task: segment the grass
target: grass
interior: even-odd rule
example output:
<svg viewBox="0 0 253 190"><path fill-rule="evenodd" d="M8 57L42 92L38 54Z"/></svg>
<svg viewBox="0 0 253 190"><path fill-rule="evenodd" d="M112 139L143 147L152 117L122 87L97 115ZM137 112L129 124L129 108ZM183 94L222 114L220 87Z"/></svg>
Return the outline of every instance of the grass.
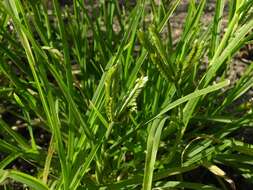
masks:
<svg viewBox="0 0 253 190"><path fill-rule="evenodd" d="M243 99L252 85L253 66L249 63L242 76L231 84L227 77L229 66L242 47L251 43L253 38L252 1L242 0L229 0L228 19L225 15L225 0L217 1L214 16L211 22L204 25L201 20L205 11L206 1L189 1L187 14L179 40L174 38L171 20L181 1L160 1L159 6L155 1L139 0L133 5L127 1L123 4L118 1L85 1L73 0L70 6L61 6L57 0L49 1L33 1L5 0L0 2L0 115L0 147L2 160L0 162L0 183L3 189L11 189L16 181L21 189L27 187L38 190L57 189L145 189L236 189L238 182L226 168L230 168L243 179L251 183L253 178L253 145L235 136L244 129L252 127L252 102ZM18 160L29 164L33 171L16 166ZM208 175L209 179L188 177L200 170L203 176ZM222 25L224 18L228 20L226 27ZM41 142L41 135L48 137Z"/></svg>

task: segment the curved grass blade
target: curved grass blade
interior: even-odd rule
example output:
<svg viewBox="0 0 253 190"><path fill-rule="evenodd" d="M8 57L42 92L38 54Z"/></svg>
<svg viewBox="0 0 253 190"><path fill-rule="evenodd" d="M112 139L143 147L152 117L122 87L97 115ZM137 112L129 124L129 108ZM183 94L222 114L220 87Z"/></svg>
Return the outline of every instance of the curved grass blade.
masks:
<svg viewBox="0 0 253 190"><path fill-rule="evenodd" d="M188 101L201 96L212 92L220 89L224 87L229 85L230 83L230 81L229 80L225 80L225 81L218 83L208 87L204 88L200 90L195 90L194 92L187 95L171 103L161 110L160 113L159 113L147 122L145 123L148 123L153 120L157 118L165 113L181 104Z"/></svg>
<svg viewBox="0 0 253 190"><path fill-rule="evenodd" d="M37 179L36 178L22 172L17 171L13 170L0 170L0 183L3 182L8 178L14 179L13 180L27 185L32 188L36 190L49 190L49 188L41 181Z"/></svg>

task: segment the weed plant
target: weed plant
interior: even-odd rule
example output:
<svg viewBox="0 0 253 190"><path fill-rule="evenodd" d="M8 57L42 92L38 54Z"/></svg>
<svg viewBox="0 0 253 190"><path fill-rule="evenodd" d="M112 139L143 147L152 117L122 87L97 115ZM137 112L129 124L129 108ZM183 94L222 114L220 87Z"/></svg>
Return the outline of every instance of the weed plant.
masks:
<svg viewBox="0 0 253 190"><path fill-rule="evenodd" d="M243 179L253 183L253 145L235 136L236 132L252 126L252 105L250 101L242 101L242 97L253 86L253 64L249 63L243 75L231 85L227 74L229 66L242 47L252 42L253 36L253 0L217 0L212 22L203 24L201 21L207 2L203 0L198 1L190 0L181 36L177 39L173 38L173 27L170 23L173 15L180 4L180 0L161 0L159 4L152 0L140 0L135 3L116 1L89 1L73 0L69 6L63 6L56 0L49 1L41 0L0 0L0 98L1 102L0 137L0 183L3 189L11 189L16 181L21 189L27 187L34 190L119 189L141 189L146 190L157 189L235 189L237 185L231 173L227 172L225 168L230 168ZM199 177L200 181L188 176L200 170L202 176L209 175L207 179ZM16 166L19 160L24 164L28 164L33 171ZM225 5L228 5L227 23L223 26Z"/></svg>

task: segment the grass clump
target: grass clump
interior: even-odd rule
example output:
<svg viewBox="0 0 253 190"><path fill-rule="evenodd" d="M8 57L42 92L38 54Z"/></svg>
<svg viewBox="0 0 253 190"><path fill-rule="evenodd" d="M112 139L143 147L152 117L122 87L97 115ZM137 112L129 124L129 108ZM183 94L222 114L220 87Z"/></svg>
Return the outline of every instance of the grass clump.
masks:
<svg viewBox="0 0 253 190"><path fill-rule="evenodd" d="M229 1L228 16L224 17L226 2L222 0L216 2L214 17L210 23L203 24L201 20L208 2L204 0L188 2L187 13L181 35L178 39L174 39L172 20L177 8L183 2L179 0L169 1L155 1L139 0L134 3L115 1L85 1L73 0L70 5L62 6L57 0L47 1L38 0L34 1L6 0L0 2L0 115L0 151L0 184L5 189L10 189L16 181L21 189L27 187L40 190L53 189L146 189L234 189L238 186L237 179L233 178L234 172L250 184L253 176L252 156L253 148L251 143L242 138L238 138L238 131L252 127L252 103L243 99L252 85L253 64L248 64L242 76L231 85L227 75L230 65L242 47L251 43L253 38L252 1L243 0ZM208 179L190 177L199 171ZM26 168L18 166L18 160L30 166ZM227 20L227 26L222 26L223 20Z"/></svg>

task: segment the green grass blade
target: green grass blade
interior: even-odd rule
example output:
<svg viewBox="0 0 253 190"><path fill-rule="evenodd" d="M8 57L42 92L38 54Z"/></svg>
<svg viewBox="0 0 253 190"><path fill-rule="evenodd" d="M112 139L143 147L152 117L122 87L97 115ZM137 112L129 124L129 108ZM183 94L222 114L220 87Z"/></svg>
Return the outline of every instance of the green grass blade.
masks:
<svg viewBox="0 0 253 190"><path fill-rule="evenodd" d="M143 182L143 189L147 190L151 190L152 188L153 173L156 159L156 156L158 149L160 141L161 134L166 120L168 119L166 118L162 118L164 119L158 119L154 120L150 130L147 142L147 152L145 164L145 168Z"/></svg>
<svg viewBox="0 0 253 190"><path fill-rule="evenodd" d="M25 150L29 150L31 148L24 138L13 130L1 119L0 120L0 128L3 128L1 129L5 131L12 137L13 137L18 144L20 146Z"/></svg>
<svg viewBox="0 0 253 190"><path fill-rule="evenodd" d="M4 168L7 166L16 159L22 155L21 153L13 153L7 156L7 157L2 160L1 159L0 166L0 170L6 169Z"/></svg>
<svg viewBox="0 0 253 190"><path fill-rule="evenodd" d="M157 118L165 113L181 104L193 99L194 99L203 95L205 95L212 92L220 89L224 87L229 85L231 83L227 80L222 82L221 82L208 87L204 88L200 90L195 90L194 92L187 95L171 103L164 108L155 116L147 122L147 123Z"/></svg>
<svg viewBox="0 0 253 190"><path fill-rule="evenodd" d="M225 3L225 1L223 0L221 0L216 2L216 8L214 18L212 29L212 37L210 45L211 45L210 50L210 56L212 57L214 54L218 46L219 42L219 40L221 29L222 15Z"/></svg>
<svg viewBox="0 0 253 190"><path fill-rule="evenodd" d="M80 181L81 183L82 178L87 171L88 168L95 156L98 150L102 144L103 139L102 137L102 140L99 141L96 146L94 146L89 155L87 158L87 159L83 165L78 169L76 173L75 173L70 185L70 189L74 190L78 188L80 185Z"/></svg>
<svg viewBox="0 0 253 190"><path fill-rule="evenodd" d="M18 171L12 170L0 170L0 182L6 180L8 178L14 179L13 180L27 185L32 188L36 190L49 190L49 188L42 182L36 178L24 173Z"/></svg>
<svg viewBox="0 0 253 190"><path fill-rule="evenodd" d="M182 167L178 168L178 167L166 169L166 171L157 172L153 174L153 181L155 181L163 179L168 177L171 176L182 174L186 172L190 171L198 167L198 165L192 165L194 166ZM143 181L143 177L142 175L138 175L126 180L123 180L118 182L105 185L100 186L102 187L106 187L110 189L116 189L125 188L131 185L138 185L142 183Z"/></svg>
<svg viewBox="0 0 253 190"><path fill-rule="evenodd" d="M59 27L62 43L63 47L64 57L64 63L66 68L66 72L68 88L70 92L70 94L72 94L73 84L72 72L71 67L69 51L69 45L68 45L66 36L65 27L63 21L62 14L61 16L60 8L59 4L57 0L53 0L53 4L57 19Z"/></svg>
<svg viewBox="0 0 253 190"><path fill-rule="evenodd" d="M170 181L165 183L161 186L153 188L153 190L169 190L173 188L173 189L175 188L179 189L177 188L184 188L196 190L218 190L221 188L217 188L213 186L209 185L205 185L198 183L185 182L177 181Z"/></svg>

